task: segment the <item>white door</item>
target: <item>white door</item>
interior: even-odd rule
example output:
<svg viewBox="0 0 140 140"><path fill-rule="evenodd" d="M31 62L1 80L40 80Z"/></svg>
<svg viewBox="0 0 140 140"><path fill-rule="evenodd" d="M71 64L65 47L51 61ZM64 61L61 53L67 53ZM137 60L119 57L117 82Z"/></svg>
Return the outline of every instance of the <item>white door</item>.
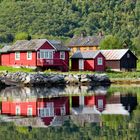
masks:
<svg viewBox="0 0 140 140"><path fill-rule="evenodd" d="M83 59L79 59L79 70L84 70L84 60Z"/></svg>

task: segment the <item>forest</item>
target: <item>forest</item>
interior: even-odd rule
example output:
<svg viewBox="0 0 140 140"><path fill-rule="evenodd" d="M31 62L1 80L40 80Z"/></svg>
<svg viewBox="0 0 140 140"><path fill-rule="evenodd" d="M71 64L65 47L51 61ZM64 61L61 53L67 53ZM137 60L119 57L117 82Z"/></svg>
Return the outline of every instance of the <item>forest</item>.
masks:
<svg viewBox="0 0 140 140"><path fill-rule="evenodd" d="M110 35L114 36L119 39L120 42L135 50L139 51L140 37L140 0L29 0L0 0L0 44L8 43L12 43L15 39L16 35L19 33L26 33L32 38L43 38L68 40L75 35L81 35L79 34L90 35L97 35L100 31L105 35Z"/></svg>

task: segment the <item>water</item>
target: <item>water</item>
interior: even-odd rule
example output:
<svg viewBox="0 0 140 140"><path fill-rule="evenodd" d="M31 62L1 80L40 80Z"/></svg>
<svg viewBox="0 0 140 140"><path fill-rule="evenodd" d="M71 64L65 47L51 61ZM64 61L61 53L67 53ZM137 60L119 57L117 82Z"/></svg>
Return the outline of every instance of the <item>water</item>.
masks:
<svg viewBox="0 0 140 140"><path fill-rule="evenodd" d="M0 120L1 124L0 131L0 137L5 140L6 139L54 139L70 139L74 140L81 139L87 140L94 139L140 139L139 135L140 117L140 87L120 86L103 87L103 86L96 87L78 86L70 86L66 87L58 87L48 88L42 87L38 88L20 87L9 87L0 91L0 113L1 111Z"/></svg>

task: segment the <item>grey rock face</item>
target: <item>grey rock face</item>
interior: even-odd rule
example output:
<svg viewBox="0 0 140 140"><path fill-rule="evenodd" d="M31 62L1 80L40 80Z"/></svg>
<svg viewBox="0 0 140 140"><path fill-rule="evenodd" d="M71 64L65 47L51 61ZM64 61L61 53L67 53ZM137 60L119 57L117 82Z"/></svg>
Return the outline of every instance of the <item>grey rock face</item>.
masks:
<svg viewBox="0 0 140 140"><path fill-rule="evenodd" d="M5 80L5 84L8 80L9 83L12 82L12 84L18 85L20 84L26 86L52 86L50 85L55 86L61 85L74 84L72 85L77 84L81 85L84 84L98 85L103 84L109 84L110 82L109 77L105 74L95 74L91 75L85 74L70 74L66 75L58 74L52 74L48 75L40 73L34 73L34 74L22 72L18 72L14 73L7 73L1 74L0 78Z"/></svg>

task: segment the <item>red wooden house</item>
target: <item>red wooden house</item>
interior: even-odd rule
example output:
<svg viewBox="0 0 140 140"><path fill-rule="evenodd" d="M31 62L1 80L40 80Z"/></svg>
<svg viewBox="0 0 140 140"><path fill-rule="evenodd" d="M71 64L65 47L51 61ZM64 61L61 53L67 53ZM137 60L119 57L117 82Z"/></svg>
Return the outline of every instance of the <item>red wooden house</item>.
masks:
<svg viewBox="0 0 140 140"><path fill-rule="evenodd" d="M49 41L46 39L34 39L29 41L27 40L22 40L15 42L12 46L8 47L7 46L1 49L1 65L6 66L16 66L29 67L33 67L54 68L58 68L64 71L67 71L69 66L69 49L61 44L60 42L56 41Z"/></svg>
<svg viewBox="0 0 140 140"><path fill-rule="evenodd" d="M83 52L77 51L77 52L73 54L71 58L72 64L72 70L82 70L87 71L85 70L94 71L104 71L105 69L105 58L101 52L99 51L89 51Z"/></svg>

